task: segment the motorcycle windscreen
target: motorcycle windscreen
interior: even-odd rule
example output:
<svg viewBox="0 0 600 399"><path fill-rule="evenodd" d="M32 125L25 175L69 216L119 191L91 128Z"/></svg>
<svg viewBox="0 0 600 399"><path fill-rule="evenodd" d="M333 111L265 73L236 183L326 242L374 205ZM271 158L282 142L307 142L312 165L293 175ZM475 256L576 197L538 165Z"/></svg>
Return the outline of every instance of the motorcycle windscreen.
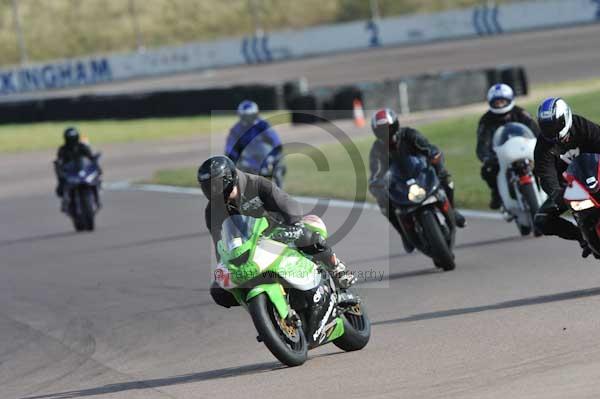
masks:
<svg viewBox="0 0 600 399"><path fill-rule="evenodd" d="M423 200L429 197L439 187L439 181L435 172L429 165L426 158L418 156L407 156L399 160L395 160L386 174L386 186L391 200L396 204L400 206L413 206L419 203L409 200L410 187L416 184L425 191L426 195L424 196Z"/></svg>
<svg viewBox="0 0 600 399"><path fill-rule="evenodd" d="M221 233L221 240L225 250L229 252L234 258L236 253L240 250L246 242L250 240L253 234L255 225L258 219L249 216L239 215L232 215L223 222Z"/></svg>
<svg viewBox="0 0 600 399"><path fill-rule="evenodd" d="M241 169L247 172L255 174L259 174L262 168L268 166L268 159L274 149L272 145L263 141L257 137L248 144L241 153L237 165Z"/></svg>
<svg viewBox="0 0 600 399"><path fill-rule="evenodd" d="M600 154L584 153L576 157L569 165L566 172L567 174L572 176L584 187L592 193L598 193L600 190L599 178Z"/></svg>
<svg viewBox="0 0 600 399"><path fill-rule="evenodd" d="M520 123L511 122L513 123L508 123L498 128L495 132L493 138L493 147L497 147L501 146L505 143L512 138L516 137L520 137L528 139L536 139L536 138L532 131L526 126Z"/></svg>

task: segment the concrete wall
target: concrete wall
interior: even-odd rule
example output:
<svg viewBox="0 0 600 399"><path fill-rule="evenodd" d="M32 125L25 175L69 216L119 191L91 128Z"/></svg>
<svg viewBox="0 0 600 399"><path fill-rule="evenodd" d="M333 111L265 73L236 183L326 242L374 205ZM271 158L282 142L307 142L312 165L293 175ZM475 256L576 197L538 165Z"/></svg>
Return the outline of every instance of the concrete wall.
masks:
<svg viewBox="0 0 600 399"><path fill-rule="evenodd" d="M6 96L16 93L31 92L78 86L228 66L269 62L364 49L371 47L414 44L433 41L499 34L510 32L600 22L600 0L540 0L492 7L484 6L430 14L421 14L382 19L376 22L364 21L316 27L303 30L274 32L261 37L246 37L152 49L142 52L125 53L48 62L19 67L0 69L0 96Z"/></svg>

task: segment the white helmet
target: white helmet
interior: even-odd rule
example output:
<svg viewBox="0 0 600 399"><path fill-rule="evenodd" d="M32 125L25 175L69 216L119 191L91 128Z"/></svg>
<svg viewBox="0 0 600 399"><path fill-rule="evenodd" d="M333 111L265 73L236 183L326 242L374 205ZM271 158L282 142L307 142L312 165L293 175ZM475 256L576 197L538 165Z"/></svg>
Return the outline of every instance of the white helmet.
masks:
<svg viewBox="0 0 600 399"><path fill-rule="evenodd" d="M550 142L554 143L567 140L572 126L572 112L568 104L562 98L548 98L542 102L538 109L538 121L543 138Z"/></svg>
<svg viewBox="0 0 600 399"><path fill-rule="evenodd" d="M255 102L248 100L243 100L239 105L237 109L238 116L240 117L240 121L244 124L248 125L252 125L258 117L259 110L258 106Z"/></svg>
<svg viewBox="0 0 600 399"><path fill-rule="evenodd" d="M509 86L505 84L494 84L488 91L487 96L487 100L489 105L489 109L492 113L501 115L510 112L514 107L515 103L514 98L514 94L513 89ZM501 104L500 106L497 104L498 100L505 100L506 104Z"/></svg>

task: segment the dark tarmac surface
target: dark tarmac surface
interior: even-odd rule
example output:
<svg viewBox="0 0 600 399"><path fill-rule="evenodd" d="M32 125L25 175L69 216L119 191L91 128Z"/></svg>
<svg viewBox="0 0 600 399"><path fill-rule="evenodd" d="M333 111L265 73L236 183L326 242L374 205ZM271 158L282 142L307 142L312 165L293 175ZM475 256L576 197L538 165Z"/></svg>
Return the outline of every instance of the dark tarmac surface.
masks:
<svg viewBox="0 0 600 399"><path fill-rule="evenodd" d="M74 234L51 195L0 200L0 219L4 227L0 233L0 398L202 398L216 395L320 397L326 392L332 397L490 398L521 397L594 397L598 392L596 381L600 375L600 351L597 346L598 308L600 304L600 264L594 260L580 260L578 245L550 238L521 239L514 226L501 221L469 219L469 227L458 236L456 272L438 273L425 256L404 254L399 241L376 211L365 210L351 233L335 249L363 278L361 287L373 324L372 340L363 351L345 354L330 345L312 352L309 360L302 368L283 369L261 343L257 343L250 317L241 309L225 309L213 304L206 289L210 278L210 242L202 220L204 202L200 197L180 194L129 192L105 192L105 207L98 216L98 230L92 234ZM347 215L348 209L330 208L324 216L331 230L337 229Z"/></svg>

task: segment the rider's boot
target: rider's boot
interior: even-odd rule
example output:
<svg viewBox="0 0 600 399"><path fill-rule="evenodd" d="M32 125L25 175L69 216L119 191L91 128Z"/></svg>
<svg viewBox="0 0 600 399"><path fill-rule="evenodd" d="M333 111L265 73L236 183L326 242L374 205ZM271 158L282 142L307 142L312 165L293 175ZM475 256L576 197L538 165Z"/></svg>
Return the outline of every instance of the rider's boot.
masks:
<svg viewBox="0 0 600 399"><path fill-rule="evenodd" d="M464 228L466 225L466 220L464 216L456 209L454 209L456 225L460 228Z"/></svg>
<svg viewBox="0 0 600 399"><path fill-rule="evenodd" d="M580 255L584 258L586 258L593 253L593 252L589 246L588 242L584 239L580 241L579 242L579 243L582 249L582 255Z"/></svg>
<svg viewBox="0 0 600 399"><path fill-rule="evenodd" d="M340 288L346 289L350 287L356 283L357 279L333 253L326 262L327 266L330 268L330 272L336 283Z"/></svg>
<svg viewBox="0 0 600 399"><path fill-rule="evenodd" d="M501 198L497 189L492 189L491 192L491 199L489 205L490 208L494 210L498 210L502 206L502 202Z"/></svg>

